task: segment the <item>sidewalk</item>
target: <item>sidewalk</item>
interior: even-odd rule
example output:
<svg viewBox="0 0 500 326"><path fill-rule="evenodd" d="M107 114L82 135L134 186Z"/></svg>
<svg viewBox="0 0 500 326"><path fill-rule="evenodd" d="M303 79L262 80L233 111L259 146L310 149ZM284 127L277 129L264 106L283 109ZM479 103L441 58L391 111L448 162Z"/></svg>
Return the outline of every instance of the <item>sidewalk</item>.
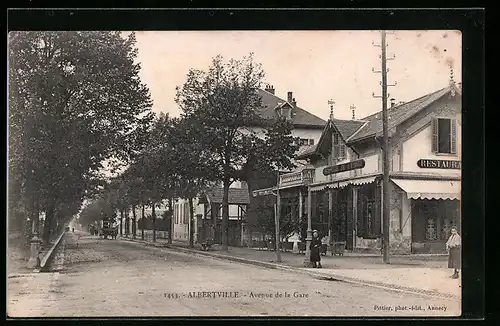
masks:
<svg viewBox="0 0 500 326"><path fill-rule="evenodd" d="M275 251L259 250L251 248L230 247L228 252L221 251L220 245L214 245L209 252L201 251L200 246L196 244L194 249L189 248L187 243L174 241L172 245L168 245L167 239L158 239L154 244L150 241L141 241L140 236L135 240L128 238L122 237L123 240L127 240L140 242L158 247L167 247L189 253L266 267L308 274L316 278L336 280L399 291L430 295L458 300L461 296L461 279L452 279L448 277L452 272L447 268L447 256L392 256L390 264L385 264L381 256L361 254L356 254L341 256L321 256L323 269L303 268L305 255L281 252L282 263L276 263L276 255Z"/></svg>

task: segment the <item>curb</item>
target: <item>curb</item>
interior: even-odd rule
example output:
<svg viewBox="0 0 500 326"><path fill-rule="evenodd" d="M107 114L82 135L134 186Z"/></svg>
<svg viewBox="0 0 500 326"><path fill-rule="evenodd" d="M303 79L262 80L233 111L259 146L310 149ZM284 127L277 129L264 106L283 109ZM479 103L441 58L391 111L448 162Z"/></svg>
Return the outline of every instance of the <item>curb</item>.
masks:
<svg viewBox="0 0 500 326"><path fill-rule="evenodd" d="M322 273L279 264L259 261L238 257L220 254L201 251L180 247L175 245L163 244L155 244L149 243L145 240L121 238L122 240L141 243L151 246L161 248L166 248L193 255L197 256L208 257L223 260L227 260L240 263L273 269L277 269L304 275L308 275L316 279L336 281L373 287L391 291L408 293L428 296L454 300L459 300L460 297L452 294L442 293L415 288L379 282L363 280L339 275Z"/></svg>

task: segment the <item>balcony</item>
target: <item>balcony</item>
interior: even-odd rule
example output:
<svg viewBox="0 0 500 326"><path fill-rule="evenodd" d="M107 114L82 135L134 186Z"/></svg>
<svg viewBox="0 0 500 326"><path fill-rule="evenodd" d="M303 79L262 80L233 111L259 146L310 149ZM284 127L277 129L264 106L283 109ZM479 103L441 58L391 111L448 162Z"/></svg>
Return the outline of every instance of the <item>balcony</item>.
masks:
<svg viewBox="0 0 500 326"><path fill-rule="evenodd" d="M304 170L288 173L280 176L280 187L306 186L314 181L314 169L302 169Z"/></svg>

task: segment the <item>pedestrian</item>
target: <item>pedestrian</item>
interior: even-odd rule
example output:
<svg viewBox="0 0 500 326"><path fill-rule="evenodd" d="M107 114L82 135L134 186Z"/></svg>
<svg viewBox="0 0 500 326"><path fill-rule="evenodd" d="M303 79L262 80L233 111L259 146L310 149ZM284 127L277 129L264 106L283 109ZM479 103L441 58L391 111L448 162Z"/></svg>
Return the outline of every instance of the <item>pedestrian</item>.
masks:
<svg viewBox="0 0 500 326"><path fill-rule="evenodd" d="M449 277L456 279L459 277L459 271L461 264L461 238L456 227L451 227L451 234L446 244L446 249L449 253L448 262L448 268L454 269L454 274Z"/></svg>
<svg viewBox="0 0 500 326"><path fill-rule="evenodd" d="M313 238L310 245L310 260L313 264L313 268L322 268L321 263L321 258L320 251L322 244L322 243L319 237L318 232L319 231L315 230L313 232Z"/></svg>

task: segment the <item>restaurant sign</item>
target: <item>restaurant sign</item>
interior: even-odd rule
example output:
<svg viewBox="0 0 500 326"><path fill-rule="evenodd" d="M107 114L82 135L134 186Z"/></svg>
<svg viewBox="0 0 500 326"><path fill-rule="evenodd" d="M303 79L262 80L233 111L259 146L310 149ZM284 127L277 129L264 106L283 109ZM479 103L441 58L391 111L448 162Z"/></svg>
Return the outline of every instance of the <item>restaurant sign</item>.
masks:
<svg viewBox="0 0 500 326"><path fill-rule="evenodd" d="M417 161L417 166L420 168L425 168L444 169L461 169L461 161L451 160L445 160L425 159L421 159Z"/></svg>
<svg viewBox="0 0 500 326"><path fill-rule="evenodd" d="M325 176L328 175L344 172L352 170L364 168L365 166L365 161L362 159L354 161L353 161L346 163L333 166L329 166L323 169L323 173Z"/></svg>

